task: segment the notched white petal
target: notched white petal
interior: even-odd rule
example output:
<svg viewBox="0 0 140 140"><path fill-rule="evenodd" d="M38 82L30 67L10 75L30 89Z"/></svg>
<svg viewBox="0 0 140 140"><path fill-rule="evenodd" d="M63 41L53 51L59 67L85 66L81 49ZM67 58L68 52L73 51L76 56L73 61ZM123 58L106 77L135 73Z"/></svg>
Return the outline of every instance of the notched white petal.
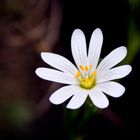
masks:
<svg viewBox="0 0 140 140"><path fill-rule="evenodd" d="M83 91L80 89L78 90L74 93L74 95L66 107L70 109L77 109L81 107L84 103L88 95L88 93L87 92L83 90Z"/></svg>
<svg viewBox="0 0 140 140"><path fill-rule="evenodd" d="M51 103L58 105L56 104L60 104L64 102L68 99L74 94L75 94L75 93L78 89L77 90L77 86L71 85L69 86L65 86L59 89L52 94L49 99L51 101L49 102L53 102Z"/></svg>
<svg viewBox="0 0 140 140"><path fill-rule="evenodd" d="M77 84L77 82L74 77L75 76L69 75L67 74L59 71L47 68L37 68L35 72L39 77L45 80L52 81L65 84Z"/></svg>
<svg viewBox="0 0 140 140"><path fill-rule="evenodd" d="M119 97L123 95L125 91L125 87L120 84L116 82L111 81L109 82L101 83L97 84L97 87L103 92L110 96L115 97Z"/></svg>
<svg viewBox="0 0 140 140"><path fill-rule="evenodd" d="M57 69L62 71L63 72L75 75L78 70L77 69L69 60L64 57L57 54L45 52L43 52L42 51L41 56L44 61L45 62L51 66Z"/></svg>
<svg viewBox="0 0 140 140"><path fill-rule="evenodd" d="M103 36L102 31L98 28L94 30L91 37L89 45L88 58L88 62L90 65L91 63L93 67L92 70L93 71L96 69L100 56L102 46L103 40Z"/></svg>
<svg viewBox="0 0 140 140"><path fill-rule="evenodd" d="M71 48L73 57L78 68L79 68L79 65L83 65L86 66L87 64L87 52L86 41L84 33L79 29L78 29L74 30L74 31L72 35L71 42Z"/></svg>
<svg viewBox="0 0 140 140"><path fill-rule="evenodd" d="M99 88L95 87L93 90L89 91L89 96L95 106L99 108L103 109L107 107L108 107L109 103L108 99L107 98L101 91Z"/></svg>
<svg viewBox="0 0 140 140"><path fill-rule="evenodd" d="M106 71L99 75L98 73L96 77L96 82L99 83L113 80L122 78L126 76L132 71L132 67L129 65L122 65L124 66L119 66L111 69L107 71Z"/></svg>
<svg viewBox="0 0 140 140"><path fill-rule="evenodd" d="M118 64L120 62L126 57L127 53L127 48L123 46L118 48L117 48L114 50L101 61L97 68L97 71L99 74L103 72L104 71L106 71Z"/></svg>

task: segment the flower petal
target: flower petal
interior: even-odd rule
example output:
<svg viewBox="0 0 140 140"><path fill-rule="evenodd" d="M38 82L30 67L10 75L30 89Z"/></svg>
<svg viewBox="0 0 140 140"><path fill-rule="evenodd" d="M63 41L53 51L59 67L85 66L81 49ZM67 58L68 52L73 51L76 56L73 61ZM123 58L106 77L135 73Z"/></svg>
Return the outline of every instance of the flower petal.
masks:
<svg viewBox="0 0 140 140"><path fill-rule="evenodd" d="M55 70L47 68L37 68L35 72L36 72L37 75L41 78L45 80L52 81L65 84L76 84L77 82L73 76L71 75L69 75L65 73Z"/></svg>
<svg viewBox="0 0 140 140"><path fill-rule="evenodd" d="M97 84L97 86L101 91L106 93L106 94L111 96L114 97L118 97L122 96L125 91L125 87L120 84L116 82L110 81L112 82L108 82L102 83Z"/></svg>
<svg viewBox="0 0 140 140"><path fill-rule="evenodd" d="M86 42L84 34L80 29L76 29L76 31L75 29L72 35L71 42L71 48L73 57L78 68L79 68L80 65L86 66L87 64L87 53Z"/></svg>
<svg viewBox="0 0 140 140"><path fill-rule="evenodd" d="M95 87L95 88L89 91L89 96L93 103L93 104L99 108L106 108L109 104L109 102L107 98L101 91L99 88Z"/></svg>
<svg viewBox="0 0 140 140"><path fill-rule="evenodd" d="M103 36L102 31L98 28L94 30L92 34L89 46L88 57L88 62L90 66L90 63L93 67L92 66L92 71L94 71L96 69L99 59L101 51L103 40Z"/></svg>
<svg viewBox="0 0 140 140"><path fill-rule="evenodd" d="M42 59L48 64L55 68L64 72L67 73L75 75L78 70L77 69L69 60L64 57L57 54L51 53L42 52L41 55Z"/></svg>
<svg viewBox="0 0 140 140"><path fill-rule="evenodd" d="M130 65L122 65L124 66L119 66L111 69L107 71L106 71L99 75L98 73L96 77L96 82L99 83L108 81L122 78L126 76L131 72L132 68Z"/></svg>
<svg viewBox="0 0 140 140"><path fill-rule="evenodd" d="M99 74L103 72L101 71L105 71L108 70L120 62L126 57L127 53L127 48L122 46L123 47L120 47L114 50L101 61L97 68L97 73L99 73Z"/></svg>
<svg viewBox="0 0 140 140"><path fill-rule="evenodd" d="M71 85L67 86L65 86L59 89L52 94L49 99L53 104L60 104L64 102L74 94L76 94L74 93L78 90L77 86Z"/></svg>
<svg viewBox="0 0 140 140"><path fill-rule="evenodd" d="M79 87L79 91L78 89L74 94L74 95L70 101L67 106L67 108L72 109L77 109L81 107L84 103L88 95L88 92L84 91L86 90L81 90Z"/></svg>

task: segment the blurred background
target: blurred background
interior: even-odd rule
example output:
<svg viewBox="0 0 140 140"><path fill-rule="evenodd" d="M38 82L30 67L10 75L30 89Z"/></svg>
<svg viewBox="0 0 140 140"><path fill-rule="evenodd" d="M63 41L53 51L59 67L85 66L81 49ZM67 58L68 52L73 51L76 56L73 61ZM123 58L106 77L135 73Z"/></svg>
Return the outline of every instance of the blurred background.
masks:
<svg viewBox="0 0 140 140"><path fill-rule="evenodd" d="M77 140L90 140L104 136L104 138L113 138L112 134L119 138L123 136L132 136L134 137L138 135L139 122L139 70L140 72L139 63L140 57L139 53L140 47L140 0L105 0L38 0L1 0L0 3L0 140L4 140L10 137L12 139L38 139L40 140L45 139L50 140L54 139ZM71 35L74 29L79 28L85 33L88 44L93 30L98 27L103 31L104 39L101 57L105 57L110 52L114 49L122 45L128 47L128 54L125 60L120 64L132 64L133 70L129 76L119 81L126 87L126 91L124 95L118 99L110 98L109 96L110 105L107 109L101 110L94 109L86 104L79 109L74 111L65 109L66 103L58 106L53 105L48 101L49 97L54 91L63 85L46 81L41 79L35 75L35 69L40 66L49 67L40 59L40 52L45 51L57 53L66 57L73 62L70 45Z"/></svg>

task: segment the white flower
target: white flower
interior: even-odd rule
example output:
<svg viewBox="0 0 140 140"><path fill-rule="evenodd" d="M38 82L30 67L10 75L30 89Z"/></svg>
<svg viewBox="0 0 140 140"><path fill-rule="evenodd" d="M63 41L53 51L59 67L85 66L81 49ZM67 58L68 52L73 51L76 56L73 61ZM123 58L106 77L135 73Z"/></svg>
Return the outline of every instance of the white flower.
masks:
<svg viewBox="0 0 140 140"><path fill-rule="evenodd" d="M130 65L126 65L120 66L114 68L114 66L120 62L126 57L127 51L126 47L120 47L114 50L108 55L98 64L102 46L103 38L102 32L98 27L92 34L89 46L88 55L87 50L85 37L83 33L80 29L77 29L73 32L71 40L71 48L73 57L77 67L76 67L68 60L62 56L52 53L44 52L40 53L42 58L47 64L59 70L49 69L51 68L45 68L41 67L36 69L36 74L43 79L60 83L66 84L68 85L59 89L52 94L49 100L54 104L60 104L67 100L68 98L72 97L67 106L67 108L72 109L76 109L82 106L88 96L89 96L94 105L100 108L106 108L109 104L108 100L104 93L113 97L120 97L125 91L125 87L120 84L111 80L119 79L124 77L130 73L132 69Z"/></svg>

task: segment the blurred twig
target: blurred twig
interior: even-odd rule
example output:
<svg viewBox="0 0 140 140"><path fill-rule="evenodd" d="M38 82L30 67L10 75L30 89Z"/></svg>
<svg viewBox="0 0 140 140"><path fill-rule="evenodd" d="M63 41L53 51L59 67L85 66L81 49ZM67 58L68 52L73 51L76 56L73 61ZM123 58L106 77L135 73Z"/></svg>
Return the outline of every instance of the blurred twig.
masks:
<svg viewBox="0 0 140 140"><path fill-rule="evenodd" d="M36 65L38 67L41 61L40 56L40 51L53 51L56 44L58 42L61 23L62 13L61 8L61 4L59 0L40 0L42 1L34 0L30 0L28 1L24 0L18 1L20 0L2 0L0 7L0 23L0 43L1 47L0 54L0 88L1 93L0 96L0 103L1 107L6 105L4 104L9 104L8 108L12 106L15 102L22 106L22 103L28 106L29 110L32 110L31 113L38 114L39 111L41 115L46 109L46 112L49 106L46 106L48 99L44 93L48 94L47 93L47 89L51 87L49 83L45 84L43 83L40 87L40 80L35 74ZM35 114L31 116L36 118ZM15 109L10 109L13 111ZM46 92L42 91L45 90Z"/></svg>

